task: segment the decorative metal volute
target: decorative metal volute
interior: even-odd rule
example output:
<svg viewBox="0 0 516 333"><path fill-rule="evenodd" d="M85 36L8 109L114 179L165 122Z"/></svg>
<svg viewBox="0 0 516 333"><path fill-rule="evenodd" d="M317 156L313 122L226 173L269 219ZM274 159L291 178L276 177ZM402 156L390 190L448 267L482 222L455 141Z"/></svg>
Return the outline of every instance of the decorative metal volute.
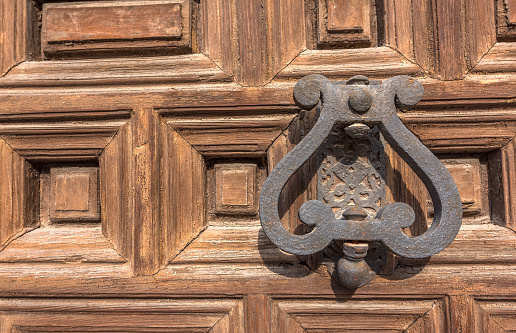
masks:
<svg viewBox="0 0 516 333"><path fill-rule="evenodd" d="M439 253L451 243L459 231L462 218L462 208L458 190L450 174L444 166L404 125L398 117L396 106L403 107L417 104L423 96L423 87L417 80L407 76L396 76L381 83L370 81L365 76L356 76L346 82L332 83L322 75L309 75L298 82L294 89L294 99L297 105L306 110L319 106L320 112L317 122L299 144L282 159L270 173L262 189L260 199L260 218L264 232L275 245L287 252L299 255L309 255L323 250L334 240L345 240L342 257L347 261L339 260L337 267L340 282L349 288L356 288L368 282L374 276L358 266L363 265L364 252L363 242L378 241L397 255L410 258L424 258ZM414 237L406 235L401 229L414 224L415 214L411 207L403 203L382 204L377 199L378 207L372 216L359 207L352 207L336 217L333 208L323 201L313 200L304 203L299 210L299 219L307 225L313 226L312 231L304 235L295 235L286 230L280 221L278 205L282 189L298 169L323 145L328 145L330 134L335 135L335 125L345 129L341 132L348 140L364 138L375 128L406 163L412 168L427 188L434 205L434 218L432 224L424 234ZM369 173L375 177L374 170ZM318 198L326 196L323 192Z"/></svg>

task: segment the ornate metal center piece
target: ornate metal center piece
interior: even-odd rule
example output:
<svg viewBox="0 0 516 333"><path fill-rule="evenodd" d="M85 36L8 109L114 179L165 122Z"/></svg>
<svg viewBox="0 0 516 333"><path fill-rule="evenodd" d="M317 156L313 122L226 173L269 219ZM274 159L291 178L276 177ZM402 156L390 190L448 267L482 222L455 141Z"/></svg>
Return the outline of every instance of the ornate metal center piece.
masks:
<svg viewBox="0 0 516 333"><path fill-rule="evenodd" d="M342 256L335 266L339 281L348 288L357 288L369 282L375 276L364 259L372 242L378 242L400 256L411 258L425 258L440 252L451 243L459 231L462 219L462 207L457 187L446 168L403 124L396 113L397 107L416 105L423 96L423 86L416 80L406 76L397 76L387 80L382 84L371 82L363 76L356 76L346 82L332 83L322 75L311 75L299 80L294 89L294 98L297 105L308 111L318 105L320 110L319 118L313 128L297 146L284 157L270 173L261 191L260 204L260 218L264 232L275 245L287 252L299 255L309 255L323 250L335 241L342 243ZM401 229L414 224L415 214L411 207L403 203L385 204L385 161L382 142L383 138L403 158L425 184L434 204L434 219L430 227L424 234L414 237L406 235ZM320 166L318 172L318 199L305 202L298 211L301 222L313 227L309 234L295 235L287 231L280 222L278 203L282 189L293 175L313 153L317 153Z"/></svg>

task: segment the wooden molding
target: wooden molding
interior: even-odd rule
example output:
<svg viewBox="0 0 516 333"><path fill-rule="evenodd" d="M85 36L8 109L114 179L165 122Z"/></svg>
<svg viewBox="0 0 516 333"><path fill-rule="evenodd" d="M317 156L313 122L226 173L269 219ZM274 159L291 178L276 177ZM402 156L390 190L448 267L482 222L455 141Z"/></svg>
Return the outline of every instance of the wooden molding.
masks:
<svg viewBox="0 0 516 333"><path fill-rule="evenodd" d="M516 324L516 301L512 297L508 298L478 298L473 301L473 315L475 320L471 322L472 331L477 332L507 332L513 330Z"/></svg>
<svg viewBox="0 0 516 333"><path fill-rule="evenodd" d="M0 248L2 248L18 236L36 227L38 223L39 207L39 175L32 165L11 148L5 141L0 139L0 171L3 175L0 184Z"/></svg>
<svg viewBox="0 0 516 333"><path fill-rule="evenodd" d="M176 131L164 121L160 122L160 186L161 190L160 201L161 206L160 215L162 226L159 238L162 253L160 263L162 267L175 257L203 231L206 225L206 189L205 180L206 174L204 157L197 151Z"/></svg>
<svg viewBox="0 0 516 333"><path fill-rule="evenodd" d="M293 332L302 332L314 330L328 331L337 330L361 330L419 332L423 331L434 332L449 332L446 301L440 298L412 299L399 300L358 298L348 299L345 303L331 298L307 299L288 299L274 298L274 313L278 315L274 317L278 322L273 321L273 327L295 326ZM292 332L281 329L273 332ZM289 316L294 322L289 319L285 320Z"/></svg>
<svg viewBox="0 0 516 333"><path fill-rule="evenodd" d="M130 262L132 261L133 249L134 210L133 195L133 181L131 174L134 168L132 138L132 128L130 124L126 123L120 128L115 136L104 149L99 158L101 222L102 220L102 231L106 238L110 240L114 247L121 256Z"/></svg>
<svg viewBox="0 0 516 333"><path fill-rule="evenodd" d="M485 212L483 200L482 190L484 186L481 180L481 166L478 158L457 158L455 159L441 159L441 162L446 166L458 188L461 199L462 205L463 216L479 215L483 213L487 215L487 219L489 219L489 213ZM429 198L429 205L428 210L430 215L433 216L433 206Z"/></svg>
<svg viewBox="0 0 516 333"><path fill-rule="evenodd" d="M267 107L251 106L241 106L237 107L220 105L212 107L162 109L158 111L163 114L166 122L185 138L189 144L205 157L227 157L231 156L250 157L262 157L268 148L294 118L298 108L294 106L271 106ZM186 113L191 110L196 113Z"/></svg>
<svg viewBox="0 0 516 333"><path fill-rule="evenodd" d="M126 262L114 249L109 240L102 234L100 226L80 228L63 226L38 228L12 241L4 250L0 252L0 262L9 263L70 263L79 262L87 264L122 264Z"/></svg>
<svg viewBox="0 0 516 333"><path fill-rule="evenodd" d="M187 52L191 51L191 15L190 0L161 1L143 1L135 3L127 3L111 1L100 1L92 3L43 3L41 41L42 53L45 58L64 57L83 55L88 57L97 52L101 52L105 55L112 53L117 56L134 52L152 51Z"/></svg>
<svg viewBox="0 0 516 333"><path fill-rule="evenodd" d="M512 73L516 72L516 43L512 42L497 42L492 48L480 61L472 70L473 73L481 74L488 73L496 73L503 74Z"/></svg>
<svg viewBox="0 0 516 333"><path fill-rule="evenodd" d="M198 54L185 55L162 57L125 58L111 59L79 60L43 61L25 62L13 68L8 75L0 79L0 87L4 88L25 87L71 86L90 86L128 84L186 83L219 82L230 81L230 76L222 71L206 56Z"/></svg>
<svg viewBox="0 0 516 333"><path fill-rule="evenodd" d="M46 121L36 121L32 123L20 122L5 122L0 124L0 136L19 154L31 162L68 161L88 161L95 160L102 152L104 148L110 141L117 131L127 120L111 120L89 121L78 123L71 121L54 122Z"/></svg>
<svg viewBox="0 0 516 333"><path fill-rule="evenodd" d="M471 110L464 112L457 106L456 111L451 108L445 112L434 112L430 111L399 114L408 128L417 135L424 144L435 153L463 153L488 152L502 148L513 139L516 133L516 114L511 110L504 110L502 105L495 104L490 107L485 107L477 112Z"/></svg>
<svg viewBox="0 0 516 333"><path fill-rule="evenodd" d="M490 195L491 201L491 214L494 223L516 230L516 190L516 176L515 172L516 168L516 145L515 140L511 140L507 145L489 154L489 173L491 185L490 186L491 191Z"/></svg>
<svg viewBox="0 0 516 333"><path fill-rule="evenodd" d="M333 50L307 50L302 53L276 76L276 80L291 79L299 79L310 74L321 74L331 78L349 78L355 75L364 75L370 78L379 78L388 77L396 75L403 75L420 76L423 72L419 66L407 60L397 52L389 47L374 47L376 48Z"/></svg>
<svg viewBox="0 0 516 333"><path fill-rule="evenodd" d="M244 316L242 303L239 299L225 298L189 299L185 298L139 299L76 299L52 298L48 299L28 298L21 301L13 298L4 298L0 301L1 317L6 324L5 329L14 332L40 332L50 330L57 332L65 332L71 330L85 330L139 332L144 331L148 332L179 331L185 332L202 331L207 331L219 333L229 332L233 329L239 329L244 323ZM66 304L67 309L63 310L62 304ZM133 315L138 312L138 316Z"/></svg>

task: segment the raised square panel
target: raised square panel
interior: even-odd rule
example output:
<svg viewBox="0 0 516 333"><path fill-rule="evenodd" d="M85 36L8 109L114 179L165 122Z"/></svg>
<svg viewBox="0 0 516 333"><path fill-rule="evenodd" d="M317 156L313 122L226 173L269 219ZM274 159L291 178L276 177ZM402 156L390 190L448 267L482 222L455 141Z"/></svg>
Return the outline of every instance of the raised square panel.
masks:
<svg viewBox="0 0 516 333"><path fill-rule="evenodd" d="M43 4L42 31L42 53L47 57L83 52L97 52L115 51L122 52L145 48L154 50L176 48L190 48L190 13L188 1L168 1L119 2L109 1L50 4Z"/></svg>
<svg viewBox="0 0 516 333"><path fill-rule="evenodd" d="M478 159L469 159L452 162L446 162L444 163L457 185L461 199L464 214L476 214L480 213L482 207L481 190L480 164Z"/></svg>
<svg viewBox="0 0 516 333"><path fill-rule="evenodd" d="M100 221L100 216L98 198L98 168L94 167L56 167L51 169L50 173L51 187L50 210L50 220L53 222L68 221Z"/></svg>
<svg viewBox="0 0 516 333"><path fill-rule="evenodd" d="M215 164L216 190L216 213L247 213L254 214L256 210L255 194L256 190L256 164Z"/></svg>
<svg viewBox="0 0 516 333"><path fill-rule="evenodd" d="M354 46L372 46L371 22L372 4L370 0L319 0L318 40L320 45L334 45L347 47Z"/></svg>
<svg viewBox="0 0 516 333"><path fill-rule="evenodd" d="M455 159L441 160L450 173L458 188L461 199L463 212L464 216L473 215L477 215L482 213L482 192L481 165L479 159L471 158L473 159ZM428 208L430 215L433 215L433 206L430 202Z"/></svg>

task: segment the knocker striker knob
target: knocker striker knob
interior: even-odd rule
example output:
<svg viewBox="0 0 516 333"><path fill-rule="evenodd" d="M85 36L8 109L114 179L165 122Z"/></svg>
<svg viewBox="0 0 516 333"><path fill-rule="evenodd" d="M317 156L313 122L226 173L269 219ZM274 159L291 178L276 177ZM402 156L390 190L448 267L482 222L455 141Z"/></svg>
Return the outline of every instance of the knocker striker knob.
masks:
<svg viewBox="0 0 516 333"><path fill-rule="evenodd" d="M440 252L451 243L459 231L462 219L462 207L457 187L444 165L406 128L397 115L397 108L418 104L423 95L423 86L415 79L405 76L396 76L382 83L370 81L364 76L353 77L344 84L331 81L322 75L309 75L298 82L294 89L294 99L299 107L309 110L317 106L319 111L319 117L312 129L270 172L260 194L260 218L264 232L273 243L284 251L298 255L309 255L318 252L325 253L330 247L337 248L338 257L333 263L339 282L347 288L357 288L367 283L375 276L375 272L366 261L372 244L378 244L400 256L411 258L425 258ZM404 228L414 223L415 214L411 207L403 203L386 203L385 192L383 138L414 171L426 186L434 205L434 219L428 230L420 236L411 237L402 232ZM300 220L311 227L307 234L295 235L286 230L281 223L278 208L281 193L290 178L315 153L319 165L317 199L306 202L301 207L299 213Z"/></svg>

